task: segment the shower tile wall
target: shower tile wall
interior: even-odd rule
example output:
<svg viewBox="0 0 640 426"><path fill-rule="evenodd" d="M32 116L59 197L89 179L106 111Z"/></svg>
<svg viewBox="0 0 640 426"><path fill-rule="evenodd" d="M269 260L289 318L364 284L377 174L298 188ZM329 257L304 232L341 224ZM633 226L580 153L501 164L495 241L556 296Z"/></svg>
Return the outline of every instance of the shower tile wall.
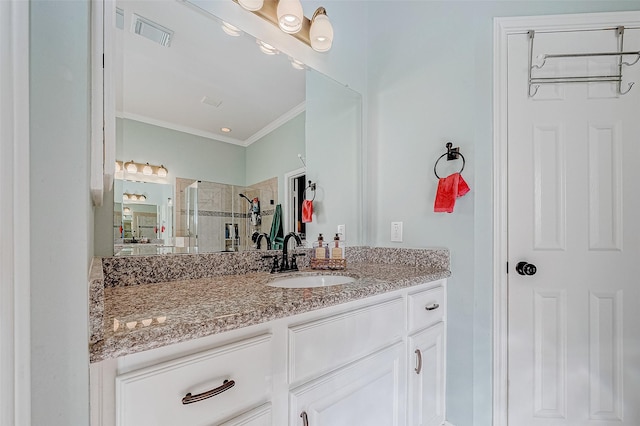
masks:
<svg viewBox="0 0 640 426"><path fill-rule="evenodd" d="M246 250L252 248L254 244L251 237L254 232L270 234L275 206L278 202L278 179L275 177L248 187L244 187L218 183L201 181L197 183L198 213L198 228L197 251L201 253L230 250ZM196 181L192 179L176 178L175 228L177 237L188 237L186 224L187 220L186 201L187 188ZM260 226L251 226L250 221L250 205L245 199L240 197L241 192L251 199L256 197L260 198L262 222ZM228 224L237 224L238 232L238 239L234 239L232 234L227 239L225 229ZM193 246L194 238L188 240L185 244Z"/></svg>

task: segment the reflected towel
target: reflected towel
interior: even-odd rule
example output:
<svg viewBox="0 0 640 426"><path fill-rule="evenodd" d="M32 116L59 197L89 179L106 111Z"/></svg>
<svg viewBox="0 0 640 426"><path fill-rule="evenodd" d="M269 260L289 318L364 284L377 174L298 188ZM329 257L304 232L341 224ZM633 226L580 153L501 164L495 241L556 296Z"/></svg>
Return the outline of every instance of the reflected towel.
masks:
<svg viewBox="0 0 640 426"><path fill-rule="evenodd" d="M469 192L470 188L459 173L455 173L444 178L440 178L439 181L434 206L434 212L443 212L452 213L454 209L456 198L460 197Z"/></svg>
<svg viewBox="0 0 640 426"><path fill-rule="evenodd" d="M313 208L313 204L311 200L304 200L302 204L302 221L303 223L307 223L312 222Z"/></svg>

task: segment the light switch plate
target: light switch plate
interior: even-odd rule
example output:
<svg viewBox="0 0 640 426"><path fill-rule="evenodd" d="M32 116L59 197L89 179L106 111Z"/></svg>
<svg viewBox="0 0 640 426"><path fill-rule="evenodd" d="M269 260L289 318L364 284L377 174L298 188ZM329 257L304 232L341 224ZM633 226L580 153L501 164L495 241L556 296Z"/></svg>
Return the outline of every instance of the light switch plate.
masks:
<svg viewBox="0 0 640 426"><path fill-rule="evenodd" d="M346 232L345 225L343 224L337 226L337 232L342 240L346 240Z"/></svg>
<svg viewBox="0 0 640 426"><path fill-rule="evenodd" d="M403 222L391 222L391 242L402 242L403 240Z"/></svg>

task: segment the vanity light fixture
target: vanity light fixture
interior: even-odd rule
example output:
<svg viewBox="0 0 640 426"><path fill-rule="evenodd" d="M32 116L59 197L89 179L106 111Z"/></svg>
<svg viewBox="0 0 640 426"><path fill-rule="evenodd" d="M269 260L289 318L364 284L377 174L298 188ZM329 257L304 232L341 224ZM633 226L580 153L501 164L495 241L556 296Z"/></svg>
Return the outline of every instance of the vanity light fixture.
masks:
<svg viewBox="0 0 640 426"><path fill-rule="evenodd" d="M224 21L223 21L222 25L222 29L226 34L231 36L236 37L240 36L243 32L243 31L236 27Z"/></svg>
<svg viewBox="0 0 640 426"><path fill-rule="evenodd" d="M318 52L326 52L331 49L333 38L333 28L327 16L325 8L319 7L315 12L311 20L310 37L311 43L311 47Z"/></svg>
<svg viewBox="0 0 640 426"><path fill-rule="evenodd" d="M248 10L280 28L284 32L290 34L319 52L326 52L331 49L334 35L333 28L326 11L325 7L319 7L314 13L312 19L306 18L302 13L302 7L299 0L266 0L262 1L244 0L232 0L247 10ZM246 7L248 3L250 7Z"/></svg>
<svg viewBox="0 0 640 426"><path fill-rule="evenodd" d="M153 174L153 171L151 167L148 162L144 165L144 166L142 170L143 175L147 175L148 176Z"/></svg>
<svg viewBox="0 0 640 426"><path fill-rule="evenodd" d="M137 163L132 160L132 161L122 163L121 161L116 161L115 171L118 173L122 172L130 174L135 174L140 173L146 176L158 175L158 177L166 177L168 173L167 169L163 165L159 166L152 165L148 163Z"/></svg>
<svg viewBox="0 0 640 426"><path fill-rule="evenodd" d="M133 159L132 161L125 163L124 166L125 170L129 173L137 173L138 169L136 163L133 162Z"/></svg>
<svg viewBox="0 0 640 426"><path fill-rule="evenodd" d="M168 172L166 168L162 165L157 169L157 175L160 177L166 177Z"/></svg>
<svg viewBox="0 0 640 426"><path fill-rule="evenodd" d="M304 16L302 6L299 0L279 0L278 2L277 11L278 23L281 30L286 33L293 34L301 30Z"/></svg>

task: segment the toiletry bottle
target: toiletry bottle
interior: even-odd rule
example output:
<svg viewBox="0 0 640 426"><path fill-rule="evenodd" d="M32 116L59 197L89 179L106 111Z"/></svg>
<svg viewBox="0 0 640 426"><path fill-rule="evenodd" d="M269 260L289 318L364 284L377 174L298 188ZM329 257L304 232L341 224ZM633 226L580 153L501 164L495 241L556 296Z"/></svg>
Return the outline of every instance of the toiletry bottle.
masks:
<svg viewBox="0 0 640 426"><path fill-rule="evenodd" d="M324 259L328 258L328 247L326 247L323 243L323 238L322 234L319 234L318 239L317 241L313 243L314 251L314 257L320 259Z"/></svg>
<svg viewBox="0 0 640 426"><path fill-rule="evenodd" d="M331 249L331 259L343 259L344 257L344 249L341 243L340 238L338 233L336 233L334 239L334 245Z"/></svg>

